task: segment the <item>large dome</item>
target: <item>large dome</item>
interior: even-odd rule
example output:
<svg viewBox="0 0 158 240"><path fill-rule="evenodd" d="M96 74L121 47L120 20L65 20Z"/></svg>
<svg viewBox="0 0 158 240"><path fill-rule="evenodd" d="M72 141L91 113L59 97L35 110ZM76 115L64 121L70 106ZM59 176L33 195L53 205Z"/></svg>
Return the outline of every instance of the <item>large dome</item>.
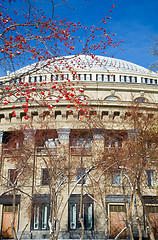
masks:
<svg viewBox="0 0 158 240"><path fill-rule="evenodd" d="M131 72L147 74L149 73L149 69L147 69L136 64L126 61L119 59L109 57L97 56L96 55L93 59L91 56L85 55L81 55L74 60L74 61L78 62L78 61L80 62L82 67L84 66L84 69L91 69L107 71L107 70L125 72Z"/></svg>
<svg viewBox="0 0 158 240"><path fill-rule="evenodd" d="M58 58L56 58L29 65L16 71L16 74L19 74L30 71L36 68L39 72L48 71L54 71L57 67L62 71L68 70L68 66L77 71L78 70L105 71L123 72L149 74L153 74L155 75L157 73L152 72L148 69L140 66L136 64L126 61L114 58L109 57L85 55L80 55L78 56L69 56ZM46 63L49 62L49 64Z"/></svg>

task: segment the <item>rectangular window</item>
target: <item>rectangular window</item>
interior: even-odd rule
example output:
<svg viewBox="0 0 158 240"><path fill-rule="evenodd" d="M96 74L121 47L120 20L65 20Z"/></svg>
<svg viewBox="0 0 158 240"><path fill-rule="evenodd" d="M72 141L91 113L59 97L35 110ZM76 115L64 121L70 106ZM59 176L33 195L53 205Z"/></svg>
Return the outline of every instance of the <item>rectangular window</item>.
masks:
<svg viewBox="0 0 158 240"><path fill-rule="evenodd" d="M105 143L106 148L108 148L108 150L112 149L116 148L114 149L122 147L122 140L118 138L110 138L106 140ZM114 117L117 116L119 116L119 112L115 112L114 115L115 113Z"/></svg>
<svg viewBox="0 0 158 240"><path fill-rule="evenodd" d="M125 208L124 205L115 205L117 204L113 205L110 204L110 212L125 212Z"/></svg>
<svg viewBox="0 0 158 240"><path fill-rule="evenodd" d="M47 227L47 221L48 215L47 217L48 210L48 206L44 204L42 206L42 229L46 229Z"/></svg>
<svg viewBox="0 0 158 240"><path fill-rule="evenodd" d="M34 211L34 229L39 229L39 219L40 213L39 215L40 212L39 207L35 206Z"/></svg>
<svg viewBox="0 0 158 240"><path fill-rule="evenodd" d="M77 182L81 177L81 176L85 175L86 169L85 168L81 169L83 168L77 168L76 172L77 176ZM83 184L87 183L86 182L86 176L84 176L83 180ZM82 184L82 180L78 183L81 184Z"/></svg>
<svg viewBox="0 0 158 240"><path fill-rule="evenodd" d="M47 168L43 168L42 171L42 175L41 184L44 185L49 185L49 179L50 181L49 172Z"/></svg>
<svg viewBox="0 0 158 240"><path fill-rule="evenodd" d="M33 209L34 209L33 213L32 224L32 229L37 230L37 229L40 230L46 230L50 227L48 227L49 209L49 205L45 203L41 203L37 205L35 204Z"/></svg>
<svg viewBox="0 0 158 240"><path fill-rule="evenodd" d="M155 171L153 170L146 170L147 180L147 185L150 187L155 186L155 179L156 175L155 177Z"/></svg>
<svg viewBox="0 0 158 240"><path fill-rule="evenodd" d="M87 229L92 229L92 214L93 210L92 212L93 208L92 203L90 203L87 207Z"/></svg>
<svg viewBox="0 0 158 240"><path fill-rule="evenodd" d="M17 179L18 173L17 169L9 169L8 172L8 182L9 184L8 185L14 184Z"/></svg>
<svg viewBox="0 0 158 240"><path fill-rule="evenodd" d="M42 76L40 76L40 82L42 82Z"/></svg>
<svg viewBox="0 0 158 240"><path fill-rule="evenodd" d="M112 186L121 186L122 184L121 176L121 172L115 172L113 173L112 174Z"/></svg>
<svg viewBox="0 0 158 240"><path fill-rule="evenodd" d="M72 204L70 207L70 229L76 229L76 204Z"/></svg>
<svg viewBox="0 0 158 240"><path fill-rule="evenodd" d="M79 221L80 203L80 195L78 194L72 194L69 200L69 227L71 230L80 229L81 227L80 221ZM83 198L82 213L82 217L84 224L85 231L86 230L92 230L93 228L94 223L93 208L93 202L91 198L87 195L84 195Z"/></svg>
<svg viewBox="0 0 158 240"><path fill-rule="evenodd" d="M146 206L148 213L158 213L158 206L156 204L155 206L153 205L148 206L150 205L148 205Z"/></svg>

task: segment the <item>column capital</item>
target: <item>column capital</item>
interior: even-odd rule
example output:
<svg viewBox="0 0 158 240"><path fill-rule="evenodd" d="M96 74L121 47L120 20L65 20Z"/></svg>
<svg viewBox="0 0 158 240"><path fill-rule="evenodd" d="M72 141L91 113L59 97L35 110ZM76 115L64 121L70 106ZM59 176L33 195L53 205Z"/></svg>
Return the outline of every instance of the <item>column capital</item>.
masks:
<svg viewBox="0 0 158 240"><path fill-rule="evenodd" d="M57 130L59 142L61 139L61 141L64 140L69 140L69 137L71 129L69 128L58 128Z"/></svg>
<svg viewBox="0 0 158 240"><path fill-rule="evenodd" d="M30 142L34 141L36 132L36 129L24 129L23 131L24 137L24 141L32 141Z"/></svg>
<svg viewBox="0 0 158 240"><path fill-rule="evenodd" d="M92 129L93 137L94 140L101 140L99 141L104 140L104 130L100 128L95 128L97 129Z"/></svg>
<svg viewBox="0 0 158 240"><path fill-rule="evenodd" d="M128 139L131 139L136 140L136 138L138 134L138 130L136 129L130 129L127 131L128 137Z"/></svg>

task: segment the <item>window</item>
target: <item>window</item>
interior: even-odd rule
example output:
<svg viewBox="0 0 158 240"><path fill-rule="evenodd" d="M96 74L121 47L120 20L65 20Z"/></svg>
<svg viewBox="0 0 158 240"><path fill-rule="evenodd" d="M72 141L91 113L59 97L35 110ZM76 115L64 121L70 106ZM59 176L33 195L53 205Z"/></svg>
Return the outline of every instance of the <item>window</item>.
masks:
<svg viewBox="0 0 158 240"><path fill-rule="evenodd" d="M143 97L138 97L140 98L135 99L135 102L144 103L149 102L149 100Z"/></svg>
<svg viewBox="0 0 158 240"><path fill-rule="evenodd" d="M86 171L86 169L84 168L77 168L76 170L77 178L77 182L81 177L81 176L85 175ZM83 184L87 183L86 182L86 176L84 176L83 179ZM82 184L82 180L78 183L81 184Z"/></svg>
<svg viewBox="0 0 158 240"><path fill-rule="evenodd" d="M49 209L49 205L45 203L40 203L42 204L34 205L33 212L32 225L32 229L37 230L46 230L48 229L48 225Z"/></svg>
<svg viewBox="0 0 158 240"><path fill-rule="evenodd" d="M87 96L81 95L77 98L82 101L86 100L90 100L89 99Z"/></svg>
<svg viewBox="0 0 158 240"><path fill-rule="evenodd" d="M120 101L120 98L119 98L115 96L108 96L110 97L106 97L105 100L112 101Z"/></svg>
<svg viewBox="0 0 158 240"><path fill-rule="evenodd" d="M14 184L15 184L15 181L17 181L18 172L17 169L9 169L8 172L8 181L9 185Z"/></svg>
<svg viewBox="0 0 158 240"><path fill-rule="evenodd" d="M42 175L41 184L44 185L49 185L49 179L50 181L49 172L47 168L43 168L42 171Z"/></svg>
<svg viewBox="0 0 158 240"><path fill-rule="evenodd" d="M125 208L124 205L115 205L117 204L114 205L110 204L109 208L110 206L110 212L125 212Z"/></svg>
<svg viewBox="0 0 158 240"><path fill-rule="evenodd" d="M115 172L113 173L112 174L112 186L121 186L122 184L121 176L121 172Z"/></svg>
<svg viewBox="0 0 158 240"><path fill-rule="evenodd" d="M76 146L81 147L88 148L92 146L92 139L90 138L78 137L80 138L73 138L72 141L72 146Z"/></svg>
<svg viewBox="0 0 158 240"><path fill-rule="evenodd" d="M116 149L122 147L122 142L124 141L120 138L114 137L110 137L112 138L108 137L110 138L105 140L105 144L106 148L108 148L109 151L112 147L113 150L115 148Z"/></svg>
<svg viewBox="0 0 158 240"><path fill-rule="evenodd" d="M90 138L81 137L77 138L73 138L71 141L71 154L84 155L91 155L92 139Z"/></svg>
<svg viewBox="0 0 158 240"><path fill-rule="evenodd" d="M146 206L148 213L158 213L158 205L148 205Z"/></svg>
<svg viewBox="0 0 158 240"><path fill-rule="evenodd" d="M69 201L69 229L71 230L80 229L81 227L81 225L78 218L79 218L80 206L80 195L78 194L72 194ZM84 223L85 230L91 230L93 229L94 221L93 206L93 202L91 198L89 196L85 195L83 197L82 214L82 216Z"/></svg>
<svg viewBox="0 0 158 240"><path fill-rule="evenodd" d="M70 229L76 229L76 204L72 204L71 206L70 204Z"/></svg>
<svg viewBox="0 0 158 240"><path fill-rule="evenodd" d="M153 170L146 170L147 180L147 184L149 187L154 186L155 186L155 171Z"/></svg>

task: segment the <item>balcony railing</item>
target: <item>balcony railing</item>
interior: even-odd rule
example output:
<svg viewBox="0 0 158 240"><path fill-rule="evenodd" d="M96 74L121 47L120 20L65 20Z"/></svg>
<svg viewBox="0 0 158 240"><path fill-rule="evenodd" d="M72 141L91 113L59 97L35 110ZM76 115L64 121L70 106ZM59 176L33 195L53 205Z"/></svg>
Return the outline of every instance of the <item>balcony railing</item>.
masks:
<svg viewBox="0 0 158 240"><path fill-rule="evenodd" d="M76 146L72 146L71 145L70 150L71 155L78 155L82 156L83 154L83 156L87 155L91 155L92 153L92 147L84 147Z"/></svg>
<svg viewBox="0 0 158 240"><path fill-rule="evenodd" d="M44 147L37 147L37 154L39 154L44 155L42 154L47 155L52 155L52 154L56 155L57 153L57 147L48 147L50 148Z"/></svg>
<svg viewBox="0 0 158 240"><path fill-rule="evenodd" d="M3 148L3 155L8 155L12 157L14 155L20 155L24 153L24 148L22 151L22 148L10 148L7 147Z"/></svg>

